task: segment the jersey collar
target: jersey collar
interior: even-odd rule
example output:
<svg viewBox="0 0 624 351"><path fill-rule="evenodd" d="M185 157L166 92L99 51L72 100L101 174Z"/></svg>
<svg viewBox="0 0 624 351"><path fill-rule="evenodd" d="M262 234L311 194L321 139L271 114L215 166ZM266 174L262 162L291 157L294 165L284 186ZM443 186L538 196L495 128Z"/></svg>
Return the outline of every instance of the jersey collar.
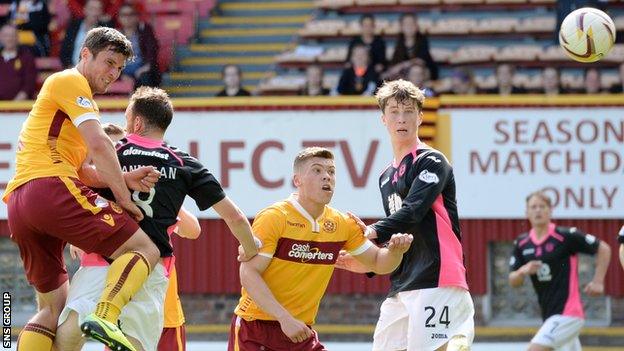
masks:
<svg viewBox="0 0 624 351"><path fill-rule="evenodd" d="M161 146L162 146L163 141L161 140L148 138L135 134L128 134L126 137L129 141L135 144L148 148L157 148Z"/></svg>
<svg viewBox="0 0 624 351"><path fill-rule="evenodd" d="M315 220L296 199L296 193L292 193L287 200L305 219L309 221L312 226L312 232L316 233L320 232L320 226L318 222L317 221L318 219ZM320 218L324 215L322 215L318 218Z"/></svg>
<svg viewBox="0 0 624 351"><path fill-rule="evenodd" d="M548 238L548 237L552 236L555 232L556 225L555 224L551 222L548 226L548 230L546 235L540 240L537 239L536 234L534 229L530 229L529 235L532 241L535 245L540 245L545 242Z"/></svg>

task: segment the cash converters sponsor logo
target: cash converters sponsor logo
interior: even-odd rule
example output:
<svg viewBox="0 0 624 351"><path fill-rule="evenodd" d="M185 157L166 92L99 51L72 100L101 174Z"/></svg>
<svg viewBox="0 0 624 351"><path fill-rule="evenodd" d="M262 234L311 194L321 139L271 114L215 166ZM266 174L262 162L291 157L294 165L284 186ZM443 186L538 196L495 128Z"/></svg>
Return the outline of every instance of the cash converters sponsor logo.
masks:
<svg viewBox="0 0 624 351"><path fill-rule="evenodd" d="M311 260L315 260L333 262L334 254L330 252L329 253L323 252L317 247L311 247L310 244L293 244L290 251L288 252L288 256L293 258L300 259L303 264Z"/></svg>
<svg viewBox="0 0 624 351"><path fill-rule="evenodd" d="M284 260L298 263L315 264L323 264L327 265L334 264L338 256L339 251L343 248L345 241L333 242L306 241L287 238L283 237L279 239L274 257Z"/></svg>

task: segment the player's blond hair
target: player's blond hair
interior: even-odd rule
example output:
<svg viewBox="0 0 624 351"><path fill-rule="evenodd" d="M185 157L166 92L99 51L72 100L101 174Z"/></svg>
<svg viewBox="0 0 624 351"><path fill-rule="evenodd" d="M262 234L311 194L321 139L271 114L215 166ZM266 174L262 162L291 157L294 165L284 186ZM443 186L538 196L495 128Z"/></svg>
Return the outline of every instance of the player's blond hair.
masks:
<svg viewBox="0 0 624 351"><path fill-rule="evenodd" d="M421 110L425 100L424 91L420 89L410 82L402 79L396 80L383 82L385 83L379 88L375 96L382 112L384 112L387 105L390 99L394 98L400 105L410 101L417 107L419 111Z"/></svg>
<svg viewBox="0 0 624 351"><path fill-rule="evenodd" d="M293 167L294 172L296 172L300 169L301 165L305 163L308 160L315 157L333 160L334 159L334 155L329 149L321 147L307 147L298 153L294 160Z"/></svg>
<svg viewBox="0 0 624 351"><path fill-rule="evenodd" d="M526 198L526 204L528 207L528 204L531 199L531 198L536 197L546 203L547 207L552 208L552 201L551 199L544 191L540 190L541 191L536 191L529 194Z"/></svg>

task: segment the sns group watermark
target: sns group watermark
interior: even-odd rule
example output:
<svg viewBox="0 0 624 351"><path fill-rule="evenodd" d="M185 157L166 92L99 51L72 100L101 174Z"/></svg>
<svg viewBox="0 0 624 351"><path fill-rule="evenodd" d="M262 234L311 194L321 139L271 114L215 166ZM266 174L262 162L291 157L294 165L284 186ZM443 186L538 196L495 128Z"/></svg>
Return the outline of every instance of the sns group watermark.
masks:
<svg viewBox="0 0 624 351"><path fill-rule="evenodd" d="M11 348L11 296L9 292L4 292L2 295L2 346L4 348Z"/></svg>

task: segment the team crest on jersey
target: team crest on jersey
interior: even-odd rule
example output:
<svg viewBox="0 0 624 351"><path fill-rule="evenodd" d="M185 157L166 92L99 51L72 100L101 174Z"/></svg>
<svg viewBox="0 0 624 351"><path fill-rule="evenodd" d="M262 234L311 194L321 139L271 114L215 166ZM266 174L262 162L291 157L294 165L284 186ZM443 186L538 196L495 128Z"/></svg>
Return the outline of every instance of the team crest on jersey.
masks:
<svg viewBox="0 0 624 351"><path fill-rule="evenodd" d="M406 165L404 164L402 164L399 169L398 175L400 176L398 177L402 177L405 173L406 169Z"/></svg>
<svg viewBox="0 0 624 351"><path fill-rule="evenodd" d="M328 233L334 233L336 230L337 229L337 225L334 221L327 219L323 224L323 230Z"/></svg>
<svg viewBox="0 0 624 351"><path fill-rule="evenodd" d="M426 183L431 183L436 184L440 181L439 180L438 176L434 173L428 171L428 170L424 170L419 174L418 179Z"/></svg>
<svg viewBox="0 0 624 351"><path fill-rule="evenodd" d="M90 100L84 97L79 96L76 101L76 103L80 106L84 108L92 108L93 106Z"/></svg>
<svg viewBox="0 0 624 351"><path fill-rule="evenodd" d="M110 202L111 208L113 211L119 214L121 214L123 213L123 209L118 205L114 202Z"/></svg>
<svg viewBox="0 0 624 351"><path fill-rule="evenodd" d="M99 208L104 208L108 207L109 203L109 201L99 196L98 195L95 201L95 206L97 206Z"/></svg>

